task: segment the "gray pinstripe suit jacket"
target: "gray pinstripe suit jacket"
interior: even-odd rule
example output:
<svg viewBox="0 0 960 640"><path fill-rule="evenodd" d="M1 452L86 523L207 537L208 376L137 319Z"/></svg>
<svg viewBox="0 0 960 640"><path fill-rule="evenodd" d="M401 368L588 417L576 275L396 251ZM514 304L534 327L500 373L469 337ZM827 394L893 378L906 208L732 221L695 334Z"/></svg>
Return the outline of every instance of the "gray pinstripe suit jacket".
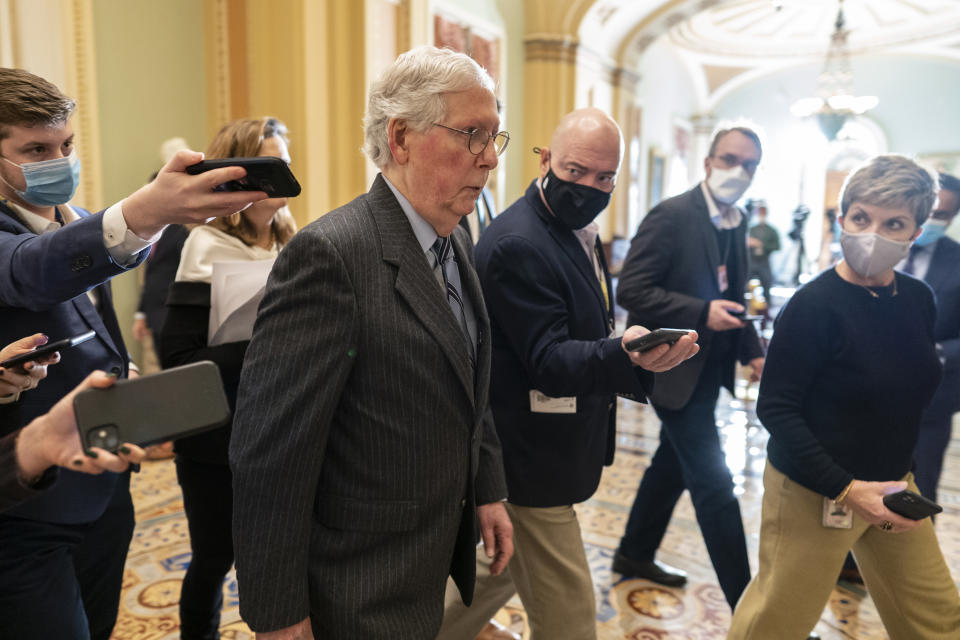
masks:
<svg viewBox="0 0 960 640"><path fill-rule="evenodd" d="M477 505L507 497L501 457L488 406L490 355L489 323L472 260L472 246L461 228L453 234L465 295L471 296L477 315L479 338L476 372L471 366L460 329L403 211L379 175L369 192L302 229L282 251L272 271L244 363L230 452L234 481L234 535L242 617L256 631L286 627L310 615L316 638L433 638L441 622L445 579L452 574L467 602L473 597Z"/></svg>

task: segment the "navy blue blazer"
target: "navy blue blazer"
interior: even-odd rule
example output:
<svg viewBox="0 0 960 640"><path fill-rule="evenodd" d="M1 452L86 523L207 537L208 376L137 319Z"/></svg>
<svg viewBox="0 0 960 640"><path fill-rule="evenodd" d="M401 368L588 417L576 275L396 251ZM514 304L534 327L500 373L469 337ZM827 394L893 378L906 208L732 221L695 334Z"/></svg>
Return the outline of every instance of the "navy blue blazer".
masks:
<svg viewBox="0 0 960 640"><path fill-rule="evenodd" d="M501 443L510 502L521 506L548 507L586 501L597 488L603 466L612 462L615 442L616 393L643 401L653 382L653 374L633 366L618 339L611 337L613 322L613 289L603 256L599 251L608 296L604 294L593 267L577 237L546 210L534 180L524 196L495 218L481 237L476 249L477 268L491 322L493 357L490 394L494 420ZM531 411L531 390L538 390L549 397L576 397L576 413L544 413Z"/></svg>
<svg viewBox="0 0 960 640"><path fill-rule="evenodd" d="M944 237L936 243L927 272L924 279L935 293L937 312L934 332L936 341L941 347L945 362L943 376L939 386L925 414L925 418L947 419L960 409L960 244L949 238Z"/></svg>
<svg viewBox="0 0 960 640"><path fill-rule="evenodd" d="M47 377L36 389L22 393L18 402L0 405L0 436L24 426L35 417L43 414L94 370L99 369L126 377L129 358L113 308L109 278L128 270L114 261L104 246L102 235L102 215L74 208L82 218L57 231L37 236L24 225L12 209L0 202L0 344L4 345L40 331L54 341L95 329L96 338L63 352L61 362L49 368ZM61 469L59 479L49 491L4 513L40 521L66 523L90 522L99 517L108 503L119 476L110 472L93 476ZM101 312L94 307L85 292L95 287L99 297ZM142 251L132 268L146 258L147 251Z"/></svg>

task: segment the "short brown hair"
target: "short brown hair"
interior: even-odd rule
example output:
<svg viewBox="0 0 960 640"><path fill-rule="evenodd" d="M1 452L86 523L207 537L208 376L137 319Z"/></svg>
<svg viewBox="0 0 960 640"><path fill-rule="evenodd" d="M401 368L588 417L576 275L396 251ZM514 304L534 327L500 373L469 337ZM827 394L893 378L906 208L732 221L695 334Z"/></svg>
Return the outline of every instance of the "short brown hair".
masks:
<svg viewBox="0 0 960 640"><path fill-rule="evenodd" d="M265 139L278 136L288 143L286 125L276 118L265 117L257 119L252 118L236 120L224 125L216 135L206 150L205 158L254 157L259 154ZM249 246L255 245L257 239L256 230L243 211L231 215L215 219L207 224L237 238ZM281 245L286 244L296 231L296 224L288 208L283 206L276 214L271 223L271 231L275 241Z"/></svg>
<svg viewBox="0 0 960 640"><path fill-rule="evenodd" d="M753 142L762 156L762 145L758 134L751 128L744 126L733 126L728 128L722 128L716 131L711 142L708 154L708 157L713 157L720 139L731 132L737 132L745 136Z"/></svg>
<svg viewBox="0 0 960 640"><path fill-rule="evenodd" d="M62 93L57 87L45 79L21 69L0 67L0 140L8 136L8 126L63 126L75 111L76 102Z"/></svg>

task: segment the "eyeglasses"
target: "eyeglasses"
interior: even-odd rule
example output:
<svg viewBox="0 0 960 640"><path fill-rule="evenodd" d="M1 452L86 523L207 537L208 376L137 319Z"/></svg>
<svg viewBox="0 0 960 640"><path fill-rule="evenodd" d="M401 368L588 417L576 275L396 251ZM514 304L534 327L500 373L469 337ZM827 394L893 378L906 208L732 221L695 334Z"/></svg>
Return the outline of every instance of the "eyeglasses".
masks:
<svg viewBox="0 0 960 640"><path fill-rule="evenodd" d="M468 150L475 155L481 155L487 147L492 138L496 155L501 155L507 146L510 139L509 133L501 131L494 135L492 135L486 130L474 128L467 130L463 130L451 127L438 123L431 123L435 126L441 127L468 136Z"/></svg>
<svg viewBox="0 0 960 640"><path fill-rule="evenodd" d="M729 169L741 165L748 174L753 175L757 169L759 162L758 160L747 160L741 161L739 157L733 154L725 154L721 156L712 156L710 157L718 161L717 163L721 169Z"/></svg>

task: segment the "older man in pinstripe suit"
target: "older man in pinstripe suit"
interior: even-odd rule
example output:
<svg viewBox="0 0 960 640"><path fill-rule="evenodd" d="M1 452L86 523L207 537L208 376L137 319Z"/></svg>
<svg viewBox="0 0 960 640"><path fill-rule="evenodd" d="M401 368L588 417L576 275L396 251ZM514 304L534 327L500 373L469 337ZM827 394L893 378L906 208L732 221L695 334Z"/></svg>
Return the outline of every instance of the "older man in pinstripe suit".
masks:
<svg viewBox="0 0 960 640"><path fill-rule="evenodd" d="M489 322L473 266L470 240L457 223L470 212L509 137L499 130L498 108L490 76L466 56L423 46L400 57L372 87L365 121L366 153L382 170L369 192L302 229L280 254L269 280L243 370L230 454L235 483L235 541L241 613L260 638L433 638L442 620L445 579L452 574L466 602L472 598L477 529L499 573L512 555L512 529L501 500L507 497L501 457L487 402L491 352Z"/></svg>

